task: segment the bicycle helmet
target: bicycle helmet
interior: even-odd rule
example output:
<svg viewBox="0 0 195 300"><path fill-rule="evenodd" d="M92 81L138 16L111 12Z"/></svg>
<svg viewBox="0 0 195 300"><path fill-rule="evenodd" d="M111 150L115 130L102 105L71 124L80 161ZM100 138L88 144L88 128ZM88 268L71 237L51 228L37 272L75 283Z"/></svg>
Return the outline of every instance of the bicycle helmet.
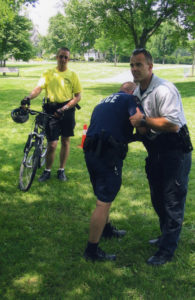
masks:
<svg viewBox="0 0 195 300"><path fill-rule="evenodd" d="M18 123L22 123L26 122L29 118L29 113L25 110L22 109L22 108L18 108L13 110L12 109L11 116L14 122Z"/></svg>

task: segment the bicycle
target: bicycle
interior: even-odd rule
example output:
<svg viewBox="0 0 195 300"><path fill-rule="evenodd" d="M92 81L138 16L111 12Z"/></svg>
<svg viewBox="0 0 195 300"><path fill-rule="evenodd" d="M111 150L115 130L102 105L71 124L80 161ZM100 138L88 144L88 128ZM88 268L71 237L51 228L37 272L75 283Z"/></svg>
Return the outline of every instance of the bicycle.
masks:
<svg viewBox="0 0 195 300"><path fill-rule="evenodd" d="M42 167L45 163L45 158L47 150L47 142L45 138L45 127L48 119L55 117L46 113L33 110L27 108L27 113L32 115L36 115L34 128L28 136L28 138L24 148L24 156L22 162L20 166L19 179L19 186L20 190L24 191L28 191L30 188L34 179L37 169Z"/></svg>
<svg viewBox="0 0 195 300"><path fill-rule="evenodd" d="M36 111L29 108L30 102L28 104L28 108L23 109L22 106L16 109L11 112L11 116L14 121L18 123L22 123L26 122L29 118L29 114L36 115L34 128L28 136L28 138L24 148L24 156L20 166L19 179L19 186L20 190L24 191L28 191L30 188L34 179L37 169L42 167L45 163L45 158L47 151L47 141L45 138L45 128L48 120L52 118L56 118L56 116L49 114L45 112ZM63 117L63 113L58 112L60 118ZM43 102L43 110L46 99L44 97ZM75 106L78 110L81 107L77 104Z"/></svg>

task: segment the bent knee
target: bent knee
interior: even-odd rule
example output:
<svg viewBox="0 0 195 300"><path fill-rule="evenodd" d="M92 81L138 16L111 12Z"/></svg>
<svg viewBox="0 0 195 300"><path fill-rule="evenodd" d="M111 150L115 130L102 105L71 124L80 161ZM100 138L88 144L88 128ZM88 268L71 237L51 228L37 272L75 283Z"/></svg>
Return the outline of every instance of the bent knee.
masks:
<svg viewBox="0 0 195 300"><path fill-rule="evenodd" d="M108 208L111 206L112 202L105 202L98 200L96 202L96 206Z"/></svg>

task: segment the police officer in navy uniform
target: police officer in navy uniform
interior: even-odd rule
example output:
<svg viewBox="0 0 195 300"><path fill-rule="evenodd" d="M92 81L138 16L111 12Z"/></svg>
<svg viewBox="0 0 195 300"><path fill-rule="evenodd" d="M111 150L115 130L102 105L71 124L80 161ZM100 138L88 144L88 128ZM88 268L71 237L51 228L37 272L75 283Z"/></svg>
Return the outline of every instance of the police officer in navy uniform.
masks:
<svg viewBox="0 0 195 300"><path fill-rule="evenodd" d="M86 260L90 259L94 261L97 260L115 260L117 255L111 254L106 254L98 245L101 236L106 238L117 237L121 237L125 235L126 231L122 230L118 230L112 226L109 220L109 210L112 202L115 198L121 186L122 168L124 159L128 150L128 144L131 140L133 135L133 127L129 121L129 117L136 113L136 107L138 107L142 110L141 106L136 102L137 98L131 95L136 86L133 82L126 82L121 87L119 92L115 93L104 99L96 106L92 114L90 125L87 132L87 136L84 145L84 151L86 164L87 166L94 192L97 198L96 207L91 217L89 238L87 246L84 253Z"/></svg>
<svg viewBox="0 0 195 300"><path fill-rule="evenodd" d="M133 93L140 99L145 115L138 109L136 113L130 119L133 126L137 127L145 125L148 132L142 140L148 152L148 156L146 159L146 172L149 183L152 203L155 210L159 218L161 234L158 238L150 240L149 243L158 246L159 250L152 256L148 259L147 263L151 265L161 265L171 260L177 247L182 226L188 182L188 177L191 165L191 152L193 148L191 142L182 105L181 97L176 87L170 82L155 76L152 71L153 65L151 54L145 49L136 49L132 54L130 61L131 71L134 77L135 82L140 84Z"/></svg>

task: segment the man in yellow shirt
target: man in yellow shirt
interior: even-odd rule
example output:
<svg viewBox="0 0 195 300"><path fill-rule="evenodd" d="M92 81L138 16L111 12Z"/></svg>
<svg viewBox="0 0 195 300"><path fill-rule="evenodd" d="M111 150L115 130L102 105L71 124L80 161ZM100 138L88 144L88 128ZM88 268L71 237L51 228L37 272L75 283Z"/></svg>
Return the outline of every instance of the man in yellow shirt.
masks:
<svg viewBox="0 0 195 300"><path fill-rule="evenodd" d="M78 77L76 73L68 69L68 63L70 56L70 49L63 47L58 50L56 58L57 58L57 67L45 71L39 81L37 86L33 90L27 98L26 96L22 102L23 105L40 94L43 89L45 89L45 98L49 100L46 106L46 112L57 116L58 114L63 113L63 118L50 119L46 127L46 134L48 141L48 145L46 157L46 167L43 173L39 178L40 183L50 178L51 170L55 156L55 152L60 135L61 137L60 164L57 174L58 179L63 181L67 180L64 169L69 153L70 147L70 136L74 136L75 118L75 105L81 100L81 85Z"/></svg>

